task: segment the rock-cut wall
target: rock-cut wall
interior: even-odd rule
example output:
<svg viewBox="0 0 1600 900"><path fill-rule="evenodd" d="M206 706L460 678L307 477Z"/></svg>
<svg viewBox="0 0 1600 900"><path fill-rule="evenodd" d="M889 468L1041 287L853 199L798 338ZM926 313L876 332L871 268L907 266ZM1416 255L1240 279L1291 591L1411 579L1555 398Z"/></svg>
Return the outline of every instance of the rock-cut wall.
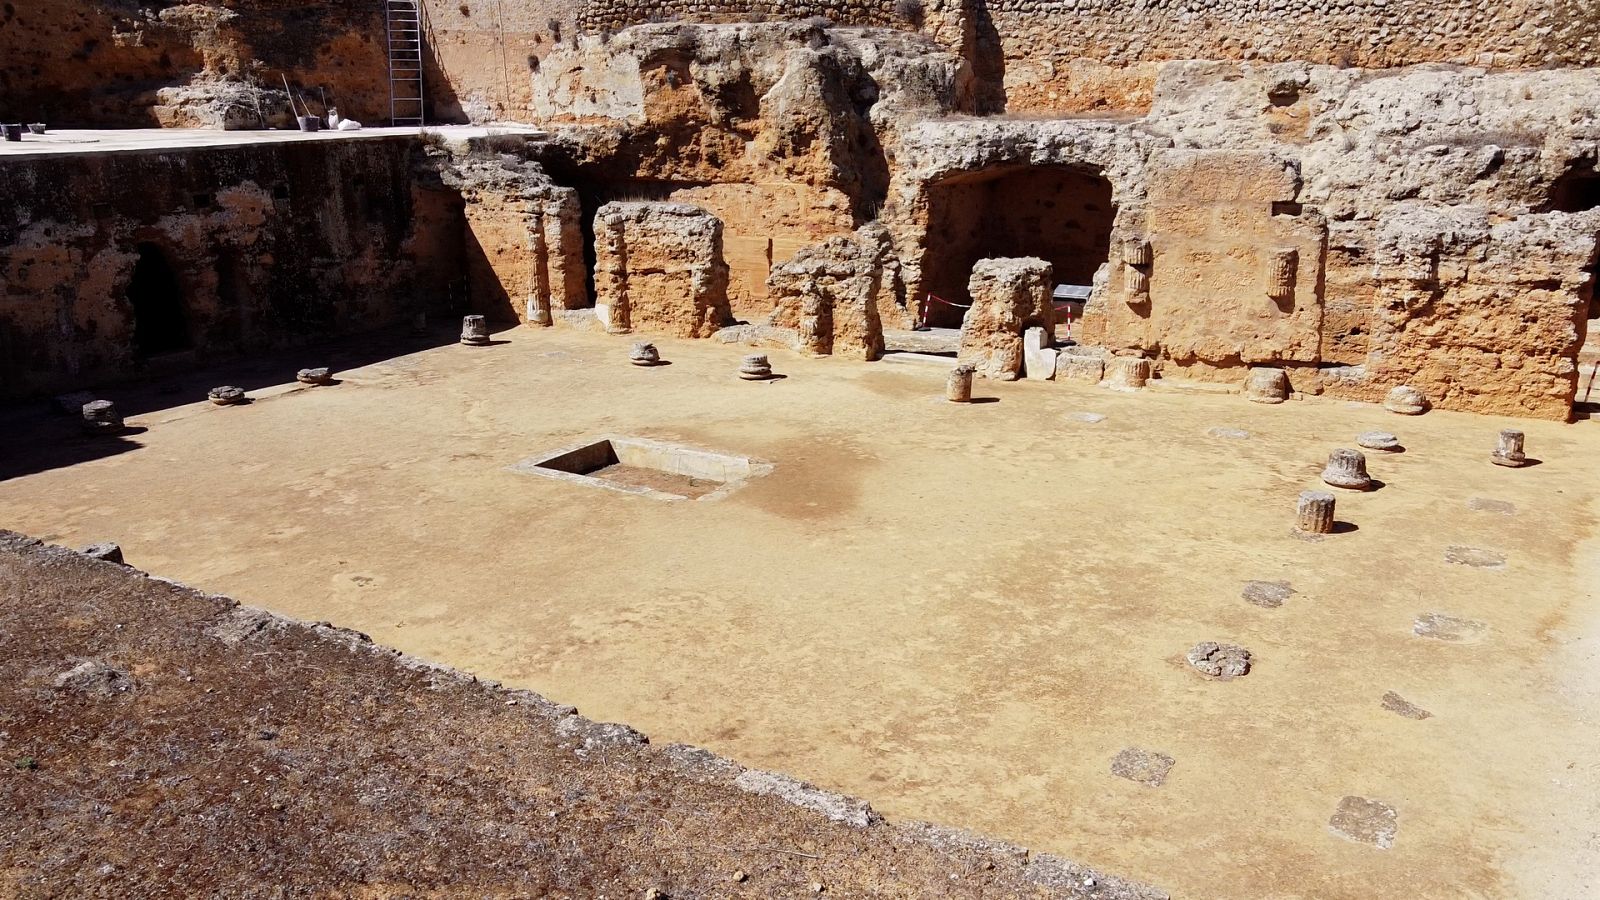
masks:
<svg viewBox="0 0 1600 900"><path fill-rule="evenodd" d="M413 177L414 139L397 137L116 154L63 154L8 160L0 172L0 305L0 397L76 388L137 375L182 371L205 361L371 329L401 320L425 298L445 298L459 258L459 218L441 214Z"/></svg>

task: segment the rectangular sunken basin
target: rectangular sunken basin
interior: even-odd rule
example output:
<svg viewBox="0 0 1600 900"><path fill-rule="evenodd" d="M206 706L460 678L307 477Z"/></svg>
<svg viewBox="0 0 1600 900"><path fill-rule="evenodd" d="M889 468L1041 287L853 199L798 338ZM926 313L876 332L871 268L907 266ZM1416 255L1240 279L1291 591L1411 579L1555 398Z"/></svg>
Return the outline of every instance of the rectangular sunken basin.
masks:
<svg viewBox="0 0 1600 900"><path fill-rule="evenodd" d="M773 465L746 457L708 451L642 438L610 436L526 459L511 467L512 471L663 500L716 499L731 493L750 479L770 473Z"/></svg>

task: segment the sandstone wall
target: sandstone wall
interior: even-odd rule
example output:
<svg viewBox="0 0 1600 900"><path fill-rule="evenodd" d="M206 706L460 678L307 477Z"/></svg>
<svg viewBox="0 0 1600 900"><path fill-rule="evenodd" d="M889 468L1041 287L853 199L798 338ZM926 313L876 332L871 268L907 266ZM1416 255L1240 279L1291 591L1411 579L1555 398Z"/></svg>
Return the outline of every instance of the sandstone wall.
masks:
<svg viewBox="0 0 1600 900"><path fill-rule="evenodd" d="M621 333L637 330L690 338L705 338L732 321L727 298L728 269L722 257L722 230L720 221L701 208L675 203L609 203L598 211L595 223L595 310L610 332Z"/></svg>
<svg viewBox="0 0 1600 900"><path fill-rule="evenodd" d="M1326 229L1318 216L1274 211L1293 207L1299 188L1297 166L1271 153L1222 150L1161 150L1152 152L1143 233L1127 239L1149 241L1150 263L1135 267L1123 251L1110 259L1110 283L1122 287L1120 300L1105 304L1106 331L1116 345L1160 352L1179 366L1223 367L1256 364L1318 363L1322 332L1321 268ZM1274 291L1271 279L1275 256L1288 262L1290 269L1281 292ZM1130 289L1141 270L1147 283L1141 292Z"/></svg>
<svg viewBox="0 0 1600 900"><path fill-rule="evenodd" d="M78 387L101 381L192 367L200 361L378 327L400 319L426 299L443 298L456 262L413 234L414 213L432 208L414 198L411 140L383 138L349 142L300 143L142 153L61 155L7 160L0 175L0 308L0 395L11 396ZM140 255L164 261L181 304L181 331L172 342L190 349L145 357L136 352L134 309L128 293ZM426 253L430 265L418 265L417 253Z"/></svg>
<svg viewBox="0 0 1600 900"><path fill-rule="evenodd" d="M884 350L882 313L904 307L905 296L889 233L879 224L870 224L850 235L834 236L813 247L804 248L791 259L774 268L767 283L774 307L766 324L792 330L798 335L799 349L813 355L834 355L867 360L879 359Z"/></svg>
<svg viewBox="0 0 1600 900"><path fill-rule="evenodd" d="M1149 114L1141 119L945 119L905 124L899 129L893 177L884 213L914 301L949 288L951 261L971 252L973 234L1028 233L1034 219L1064 242L1080 224L1069 191L1051 197L1055 212L1042 217L1025 201L961 200L977 221L951 224L947 187L1014 179L1037 186L1052 169L1066 168L1105 179L1115 211L1106 243L1061 244L1094 268L1091 295L1073 336L1081 343L1145 351L1166 376L1233 382L1252 364L1286 367L1295 390L1371 400L1409 382L1441 407L1552 418L1568 417L1576 381L1576 356L1590 322L1600 220L1600 77L1594 70L1522 73L1428 67L1377 72L1311 66L1184 62L1161 65Z"/></svg>
<svg viewBox="0 0 1600 900"><path fill-rule="evenodd" d="M1227 0L1199 3L1183 0L814 0L798 4L772 0L585 0L577 17L581 28L594 32L659 21L753 21L821 15L841 24L891 26L921 30L971 61L984 85L989 108L1016 112L1146 108L1152 98L1156 62L1183 59L1289 61L1380 68L1435 62L1515 68L1596 65L1600 60L1600 16L1587 0L1444 0L1315 0L1296 4Z"/></svg>
<svg viewBox="0 0 1600 900"><path fill-rule="evenodd" d="M460 159L442 161L442 183L459 193L462 222L462 251L466 266L468 307L493 321L550 325L556 311L581 309L590 305L584 259L580 201L576 189L556 185L533 163L512 164L462 148Z"/></svg>
<svg viewBox="0 0 1600 900"><path fill-rule="evenodd" d="M228 115L240 127L258 127L262 118L279 122L286 113L280 79L285 76L320 110L321 87L341 114L376 124L388 120L388 92L383 5L365 0L244 0L183 3L86 0L82 2L9 3L0 8L0 80L8 120L46 121L59 127L191 126L220 128Z"/></svg>

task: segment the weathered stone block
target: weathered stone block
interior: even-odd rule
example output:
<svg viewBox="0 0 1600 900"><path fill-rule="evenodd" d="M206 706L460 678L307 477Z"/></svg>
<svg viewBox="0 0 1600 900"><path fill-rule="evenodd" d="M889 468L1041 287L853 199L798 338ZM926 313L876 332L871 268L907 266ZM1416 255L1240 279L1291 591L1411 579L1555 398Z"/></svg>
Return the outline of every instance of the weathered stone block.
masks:
<svg viewBox="0 0 1600 900"><path fill-rule="evenodd" d="M973 366L979 376L1013 381L1022 371L1024 360L1023 330L1029 327L1038 327L1049 342L1054 341L1054 310L1051 302L1052 268L1048 262L1032 257L1013 259L983 259L975 263L969 284L972 306L964 315L957 359Z"/></svg>
<svg viewBox="0 0 1600 900"><path fill-rule="evenodd" d="M723 257L722 222L706 210L686 204L655 202L612 202L601 207L595 218L595 272L596 310L611 332L638 330L658 332L686 338L708 337L732 320L727 295L728 269Z"/></svg>

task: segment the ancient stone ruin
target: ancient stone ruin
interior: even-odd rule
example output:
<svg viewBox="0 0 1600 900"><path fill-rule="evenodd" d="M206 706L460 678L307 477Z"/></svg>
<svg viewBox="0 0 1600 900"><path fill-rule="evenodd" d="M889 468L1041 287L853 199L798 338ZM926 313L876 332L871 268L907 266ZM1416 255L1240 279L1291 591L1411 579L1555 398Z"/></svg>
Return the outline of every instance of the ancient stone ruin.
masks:
<svg viewBox="0 0 1600 900"><path fill-rule="evenodd" d="M411 874L486 894L652 896L840 894L1142 898L1161 892L977 835L885 822L864 803L691 749L657 753L632 726L593 724L540 697L542 770L511 790L495 780L526 753L441 745L440 673L409 653L576 695L727 753L751 752L990 833L1040 833L1173 881L1179 895L1514 896L1572 847L1508 848L1594 831L1593 817L1500 827L1566 773L1574 723L1595 721L1566 654L1587 622L1592 439L1600 311L1600 14L1579 0L1353 0L1292 4L1215 0L15 0L0 9L0 525L88 548L68 558L0 534L0 573L45 571L51 615L0 635L16 704L0 704L0 748L28 781L19 851L0 847L0 893L79 894L138 894L113 876L145 858L93 824L114 813L130 833L203 807L222 833L286 879L382 893ZM326 769L286 722L326 723L322 713L255 706L184 663L199 633L222 670L348 700L349 760L385 727L416 745L372 770L349 764L312 796L340 809L292 849L259 839L282 781L181 787L200 773L130 765L120 794L25 743L128 755L123 706L180 696L145 720L192 735L249 734L251 766ZM377 665L334 656L315 628L264 615L191 628L166 611L133 631L185 629L159 657L104 660L120 625L74 584L162 593L168 576L360 626L396 650ZM404 861L324 866L329 833L392 833L401 808L437 845ZM1468 757L1518 752L1524 770L1445 805L1395 789ZM1464 684L1540 732L1518 745L1459 749ZM1298 808L1216 817L1214 798L1276 779ZM513 696L473 688L485 734L520 734ZM540 815L509 830L538 861L521 867L483 850L487 825ZM1376 775L1344 757L1349 746L1395 746L1399 734L1421 749ZM1393 849L1407 870L1329 874L1354 853ZM228 895L250 880L209 881L198 861L177 892ZM430 712L403 730L377 711L411 704ZM750 796L763 834L732 842ZM707 840L672 843L690 811ZM1316 784L1281 764L1317 756ZM419 812L420 783L452 800ZM1326 697L1286 698L1328 677ZM217 689L238 708L207 710Z"/></svg>

